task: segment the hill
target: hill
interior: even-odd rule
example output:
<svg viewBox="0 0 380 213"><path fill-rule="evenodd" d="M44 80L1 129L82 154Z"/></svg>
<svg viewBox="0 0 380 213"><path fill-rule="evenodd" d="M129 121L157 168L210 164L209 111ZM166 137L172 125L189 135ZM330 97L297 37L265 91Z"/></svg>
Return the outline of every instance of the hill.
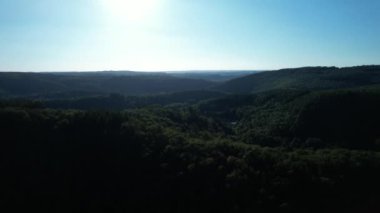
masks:
<svg viewBox="0 0 380 213"><path fill-rule="evenodd" d="M344 68L330 67L308 67L292 69L284 69L276 71L268 71L234 79L220 85L216 86L216 89L221 91L233 93L253 93L267 91L277 89L285 89L289 88L300 89L308 89L317 90L330 89L349 88L372 85L380 83L380 66L360 66L356 67L348 67Z"/></svg>
<svg viewBox="0 0 380 213"><path fill-rule="evenodd" d="M350 68L305 68L266 73L265 84L261 85L264 92L249 91L235 94L199 89L203 84L207 89L218 84L207 81L172 77L162 73L138 75L134 73L69 73L31 74L5 73L1 79L0 86L5 94L28 98L0 99L0 129L2 133L2 141L0 150L2 174L0 185L2 192L1 208L22 212L24 207L41 212L166 212L170 213L187 212L311 212L379 212L380 168L380 90L376 67ZM268 86L273 76L290 81L276 89ZM167 92L195 88L199 90ZM134 93L143 95L130 96ZM247 78L241 78L227 83Z"/></svg>
<svg viewBox="0 0 380 213"><path fill-rule="evenodd" d="M202 102L198 104L199 110L204 114L223 121L232 127L239 141L267 146L312 147L342 147L346 148L380 150L379 122L380 116L380 88L369 87L368 88L346 89L322 91L294 90L294 89L276 90L260 93L241 95L232 95Z"/></svg>
<svg viewBox="0 0 380 213"><path fill-rule="evenodd" d="M7 98L17 97L38 98L52 98L79 97L101 95L107 95L111 93L117 93L125 95L137 95L156 94L195 90L203 90L216 84L206 80L175 77L160 73L156 74L136 74L129 72L118 73L114 72L107 74L105 72L93 73L14 73L0 73L0 97Z"/></svg>
<svg viewBox="0 0 380 213"><path fill-rule="evenodd" d="M373 139L378 138L380 97L377 91L357 91L313 92L289 90L280 90L257 94L230 96L220 99L206 101L198 106L147 107L117 111L93 111L44 109L32 104L0 105L0 127L2 131L1 156L0 166L3 173L0 184L2 191L2 208L21 212L26 208L46 212L125 212L198 212L202 213L261 212L378 212L380 183L380 154L374 150L361 150L372 146ZM224 111L235 113L237 124L229 127L222 123ZM277 145L270 142L284 142ZM350 138L349 143L341 144ZM367 122L360 122L363 117Z"/></svg>
<svg viewBox="0 0 380 213"><path fill-rule="evenodd" d="M227 81L232 79L258 73L261 71L240 70L230 70L232 71L226 70L219 70L221 71L216 70L212 71L207 70L203 71L201 70L197 70L195 71L179 71L167 72L167 74L175 77L186 78L196 79L200 79L219 82Z"/></svg>

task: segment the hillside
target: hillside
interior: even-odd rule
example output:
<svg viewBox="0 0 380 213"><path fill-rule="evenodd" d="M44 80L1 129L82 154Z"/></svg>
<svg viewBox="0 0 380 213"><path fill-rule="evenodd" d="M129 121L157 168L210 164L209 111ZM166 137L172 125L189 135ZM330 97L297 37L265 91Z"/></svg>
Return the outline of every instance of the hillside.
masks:
<svg viewBox="0 0 380 213"><path fill-rule="evenodd" d="M229 81L223 84L216 86L216 89L221 91L233 93L253 93L272 90L275 89L285 89L289 88L298 89L310 89L317 90L328 89L349 88L372 85L380 83L380 66L361 66L357 67L348 67L344 68L330 67L308 67L292 69L284 69L276 71L261 72L256 74L238 78Z"/></svg>
<svg viewBox="0 0 380 213"><path fill-rule="evenodd" d="M198 108L203 114L223 121L227 124L231 124L238 140L246 143L267 146L308 147L342 147L346 148L379 150L380 146L379 122L380 116L380 88L361 88L359 89L347 89L323 91L289 90L277 90L260 93L241 95L232 95L199 103Z"/></svg>
<svg viewBox="0 0 380 213"><path fill-rule="evenodd" d="M236 71L236 73L231 71L217 72L167 72L169 73L159 72L155 73L149 72L116 71L94 72L25 73L7 72L0 73L0 98L28 98L57 99L76 98L100 96L106 96L113 93L117 93L125 96L148 95L152 95L190 91L211 90L238 94L241 93L253 93L269 91L277 89L293 89L314 90L333 89L352 88L366 86L375 86L380 83L380 66L361 66L359 67L348 67L344 68L330 67L308 67L292 69L284 69L276 71L257 72L253 71Z"/></svg>
<svg viewBox="0 0 380 213"><path fill-rule="evenodd" d="M256 79L263 92L230 94L212 90L218 84L203 80L178 78L161 74L135 75L136 73L68 73L2 73L0 85L4 95L12 95L19 98L0 98L0 129L3 135L0 152L3 160L0 164L3 173L0 185L5 198L0 202L5 208L22 211L24 207L42 212L166 212L170 213L187 212L219 212L223 213L240 212L379 212L380 170L380 90L377 67L361 67L357 68L307 68L261 73L227 82L223 86L246 79ZM280 84L274 86L274 79Z"/></svg>
<svg viewBox="0 0 380 213"><path fill-rule="evenodd" d="M133 75L129 73L121 73L119 76L114 73L107 75L103 72L97 73L9 73L0 73L0 97L7 98L17 97L40 98L50 98L79 97L99 95L107 95L111 93L117 93L125 95L138 95L155 94L205 89L216 84L209 81L198 79L193 79L173 77L162 73L156 74Z"/></svg>
<svg viewBox="0 0 380 213"><path fill-rule="evenodd" d="M215 70L211 71L205 70L206 71L199 70L195 70L197 71L179 71L167 72L167 74L176 77L184 78L199 79L220 82L226 81L240 77L246 76L258 73L261 71L241 70L230 70L232 71L226 70L221 70L219 71Z"/></svg>
<svg viewBox="0 0 380 213"><path fill-rule="evenodd" d="M246 95L234 95L203 101L197 104L166 106L146 106L120 110L59 110L38 106L37 102L0 103L0 128L3 134L0 165L3 173L0 185L4 194L3 206L20 211L26 208L37 209L41 212L71 212L75 210L86 212L107 212L111 209L117 212L161 212L176 213L181 212L220 213L243 212L308 212L312 213L327 212L379 212L380 160L379 147L380 91L375 89L326 91L278 90ZM193 98L190 92L185 99L167 95L168 100L182 101ZM97 103L111 104L101 100L91 105L95 108ZM151 97L146 100L151 103L156 102ZM156 100L165 101L161 95ZM68 108L79 104L72 102Z"/></svg>

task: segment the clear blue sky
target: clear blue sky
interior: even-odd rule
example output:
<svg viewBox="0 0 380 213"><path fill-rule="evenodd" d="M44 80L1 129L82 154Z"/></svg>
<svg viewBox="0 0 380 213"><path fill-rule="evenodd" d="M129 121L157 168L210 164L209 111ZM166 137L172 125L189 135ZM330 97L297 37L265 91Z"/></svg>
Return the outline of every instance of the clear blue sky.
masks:
<svg viewBox="0 0 380 213"><path fill-rule="evenodd" d="M275 69L279 68L320 65L333 66L347 66L367 64L380 64L380 0L375 0L0 0L0 70L27 71L92 70L162 70L221 69Z"/></svg>

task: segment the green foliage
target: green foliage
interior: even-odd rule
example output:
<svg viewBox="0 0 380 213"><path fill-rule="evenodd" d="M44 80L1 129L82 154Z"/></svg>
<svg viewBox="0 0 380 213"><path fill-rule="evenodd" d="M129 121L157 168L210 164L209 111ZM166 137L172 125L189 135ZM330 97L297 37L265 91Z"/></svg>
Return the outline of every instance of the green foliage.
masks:
<svg viewBox="0 0 380 213"><path fill-rule="evenodd" d="M226 212L367 212L379 210L380 146L380 90L377 84L378 66L340 69L334 68L307 68L269 73L261 76L266 81L253 86L255 91L266 90L260 93L226 95L220 92L200 90L144 96L125 96L118 93L92 96L73 98L60 97L60 100L33 100L9 99L0 101L0 155L1 181L0 208L7 212L10 207L12 211L33 210L40 212ZM99 79L121 77L113 75L79 75L67 74L57 78L53 75L13 74L8 73L7 77L25 81L48 81L50 86L26 85L22 88L9 84L0 85L22 93L27 89L38 96L41 91L53 90L59 80L60 86L67 84L87 88ZM157 91L168 91L161 84L167 81L166 76L139 76L140 81L161 81L160 85ZM117 88L138 89L122 84L130 75L126 73L113 85ZM273 82L279 89L267 90ZM350 89L321 89L355 87Z"/></svg>
<svg viewBox="0 0 380 213"><path fill-rule="evenodd" d="M380 120L380 92L369 92L365 91L337 91L318 94L306 105L302 109L299 114L296 122L294 125L294 133L299 136L304 137L310 137L321 138L322 140L335 145L353 148L378 148L374 141L380 136L380 125L378 121Z"/></svg>
<svg viewBox="0 0 380 213"><path fill-rule="evenodd" d="M239 141L267 146L304 147L316 148L329 147L340 147L360 149L379 149L377 139L380 138L379 134L380 130L379 122L380 118L379 110L380 106L380 90L372 88L363 88L359 89L324 91L318 92L299 90L278 90L249 95L232 95L224 98L203 102L199 106L200 111L204 114L231 124Z"/></svg>
<svg viewBox="0 0 380 213"><path fill-rule="evenodd" d="M380 155L376 152L335 149L306 150L281 148L268 148L238 142L226 135L228 132L222 124L203 115L194 107L170 108L153 107L120 112L35 109L0 107L0 128L2 132L1 155L6 161L1 161L2 174L1 189L6 198L2 200L2 207L17 203L13 210L26 206L30 209L51 212L81 211L88 212L120 211L155 212L248 212L253 211L266 212L270 211L283 212L331 212L339 210L350 211L363 206L369 200L378 198L380 171ZM316 139L308 139L311 144Z"/></svg>
<svg viewBox="0 0 380 213"><path fill-rule="evenodd" d="M225 95L223 93L212 91L200 91L197 90L193 91L188 91L158 95L132 96L124 96L120 94L111 94L107 96L102 96L86 97L66 99L48 100L43 102L45 107L51 108L66 109L83 109L88 110L101 109L114 110L131 109L144 107L152 105L174 105L189 104L196 103L202 100L206 100L210 99L223 97Z"/></svg>

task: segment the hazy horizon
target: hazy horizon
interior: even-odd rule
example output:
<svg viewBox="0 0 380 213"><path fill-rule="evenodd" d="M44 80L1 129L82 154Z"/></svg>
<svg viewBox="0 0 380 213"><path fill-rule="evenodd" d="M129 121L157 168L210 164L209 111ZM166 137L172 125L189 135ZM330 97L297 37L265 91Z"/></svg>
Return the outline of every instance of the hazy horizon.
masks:
<svg viewBox="0 0 380 213"><path fill-rule="evenodd" d="M228 72L255 72L276 71L286 69L296 69L310 67L334 67L341 68L350 67L373 66L380 66L380 64L361 64L363 65L343 66L325 66L321 65L311 66L287 67L284 67L276 69L218 69L202 69L180 70L128 70L124 69L118 70L0 70L0 72L22 72L41 73L45 73L54 72L58 73L75 72L142 72L151 73L149 72L156 73L203 73L201 72L210 73L216 73L221 72L219 73Z"/></svg>
<svg viewBox="0 0 380 213"><path fill-rule="evenodd" d="M287 69L298 69L310 67L330 67L343 68L352 67L375 66L380 66L380 64L359 64L361 65L343 66L333 66L335 65L327 66L320 65L310 66L287 67L278 68L274 69L191 69L185 70L187 69L181 70L126 70L128 69L113 70L107 69L109 70L0 70L0 72L24 72L41 73L58 72L56 73L75 72L135 72L139 73L140 72L145 73L143 72L150 73L203 73L201 72L210 73L216 73L221 72L219 73L228 72L258 72L273 71L277 71Z"/></svg>
<svg viewBox="0 0 380 213"><path fill-rule="evenodd" d="M316 1L294 0L242 0L232 1L222 0L194 1L173 0L67 0L63 3L56 0L16 0L10 1L0 0L0 66L0 71L32 71L36 72L73 71L97 71L120 70L143 71L238 70L274 70L278 69L311 66L334 66L341 67L380 64L380 35L379 20L380 2L375 0L324 0Z"/></svg>

